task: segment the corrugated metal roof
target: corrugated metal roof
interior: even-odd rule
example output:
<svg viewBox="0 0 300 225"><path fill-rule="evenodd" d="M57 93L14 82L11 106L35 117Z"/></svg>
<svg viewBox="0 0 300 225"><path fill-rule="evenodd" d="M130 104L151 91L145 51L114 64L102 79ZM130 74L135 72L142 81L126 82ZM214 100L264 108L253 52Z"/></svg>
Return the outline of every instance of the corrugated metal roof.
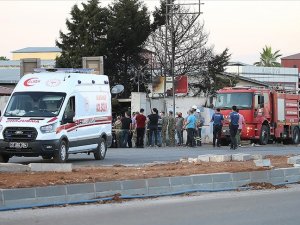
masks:
<svg viewBox="0 0 300 225"><path fill-rule="evenodd" d="M20 67L20 60L15 60L1 61L0 59L0 70L2 66L3 67ZM41 60L41 66L55 66L55 60Z"/></svg>
<svg viewBox="0 0 300 225"><path fill-rule="evenodd" d="M61 52L62 50L60 48L56 47L27 47L25 48L13 51L11 52L14 53L32 53L49 52Z"/></svg>
<svg viewBox="0 0 300 225"><path fill-rule="evenodd" d="M0 69L0 83L4 84L5 83L17 83L19 81L20 77L20 69L16 69L15 68L11 69Z"/></svg>
<svg viewBox="0 0 300 225"><path fill-rule="evenodd" d="M296 60L300 60L300 53L299 53L297 54L296 54L288 56L282 58L280 59L284 59L285 61L285 59Z"/></svg>

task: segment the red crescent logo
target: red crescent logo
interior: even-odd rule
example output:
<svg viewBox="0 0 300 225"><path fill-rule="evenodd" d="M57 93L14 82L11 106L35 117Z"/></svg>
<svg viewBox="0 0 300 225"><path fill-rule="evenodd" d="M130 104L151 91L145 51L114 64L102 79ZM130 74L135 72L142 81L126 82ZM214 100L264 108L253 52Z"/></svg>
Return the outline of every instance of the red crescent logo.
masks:
<svg viewBox="0 0 300 225"><path fill-rule="evenodd" d="M24 86L32 86L40 82L41 81L37 78L30 78L24 81Z"/></svg>

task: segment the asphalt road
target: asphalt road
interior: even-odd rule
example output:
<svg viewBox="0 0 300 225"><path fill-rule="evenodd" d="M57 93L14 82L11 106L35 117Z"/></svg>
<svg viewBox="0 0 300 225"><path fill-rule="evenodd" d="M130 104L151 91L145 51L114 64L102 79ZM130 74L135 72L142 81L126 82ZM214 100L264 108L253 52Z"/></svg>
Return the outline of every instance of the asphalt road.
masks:
<svg viewBox="0 0 300 225"><path fill-rule="evenodd" d="M0 212L0 223L4 225L13 225L17 224L28 225L39 225L37 224L50 225L56 224L65 225L80 225L84 224L95 225L105 224L106 225L115 225L119 224L126 225L152 225L156 224L165 225L197 225L201 224L210 225L231 225L235 224L252 225L295 225L299 224L300 218L299 210L300 206L299 195L300 197L300 186L296 185L287 189L259 191L231 192L204 194L197 196L181 197L173 197L145 200L136 200L128 202L109 204L101 204L61 207L59 208L34 209L4 212Z"/></svg>
<svg viewBox="0 0 300 225"><path fill-rule="evenodd" d="M290 145L272 144L274 145L258 146L254 147L250 146L240 148L237 150L230 150L229 147L214 148L210 145L204 145L201 147L189 148L191 147L178 147L172 148L168 147L162 148L150 148L150 147L142 149L130 148L109 148L105 159L100 161L95 161L93 155L82 154L70 155L68 162L73 164L75 166L97 166L122 164L123 165L139 165L149 163L173 161L179 160L180 158L187 157L197 157L198 155L209 154L225 154L246 153L250 154L273 155L279 155L300 154L300 146ZM19 157L12 157L9 162L28 164L36 162L51 162L51 160L44 160L40 157L33 158Z"/></svg>

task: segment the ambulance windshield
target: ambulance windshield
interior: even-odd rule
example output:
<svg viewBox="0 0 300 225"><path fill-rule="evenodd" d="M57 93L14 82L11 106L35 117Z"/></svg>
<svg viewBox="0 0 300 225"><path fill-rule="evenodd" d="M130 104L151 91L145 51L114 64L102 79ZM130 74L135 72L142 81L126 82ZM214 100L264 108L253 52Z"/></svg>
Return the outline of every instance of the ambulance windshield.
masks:
<svg viewBox="0 0 300 225"><path fill-rule="evenodd" d="M235 105L240 109L248 109L252 107L253 95L253 93L218 93L217 96L215 107L217 108L224 109L231 109L232 106Z"/></svg>
<svg viewBox="0 0 300 225"><path fill-rule="evenodd" d="M65 98L66 93L53 92L17 92L13 94L10 100L6 110L3 116L16 117L50 117L57 116L59 113Z"/></svg>

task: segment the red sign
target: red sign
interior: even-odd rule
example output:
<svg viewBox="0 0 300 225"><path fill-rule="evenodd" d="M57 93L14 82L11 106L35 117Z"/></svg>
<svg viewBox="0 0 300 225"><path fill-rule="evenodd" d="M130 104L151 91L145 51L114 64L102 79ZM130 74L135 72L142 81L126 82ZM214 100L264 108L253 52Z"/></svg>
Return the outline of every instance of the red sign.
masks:
<svg viewBox="0 0 300 225"><path fill-rule="evenodd" d="M32 86L38 83L40 83L40 80L37 78L30 78L24 81L24 86Z"/></svg>

